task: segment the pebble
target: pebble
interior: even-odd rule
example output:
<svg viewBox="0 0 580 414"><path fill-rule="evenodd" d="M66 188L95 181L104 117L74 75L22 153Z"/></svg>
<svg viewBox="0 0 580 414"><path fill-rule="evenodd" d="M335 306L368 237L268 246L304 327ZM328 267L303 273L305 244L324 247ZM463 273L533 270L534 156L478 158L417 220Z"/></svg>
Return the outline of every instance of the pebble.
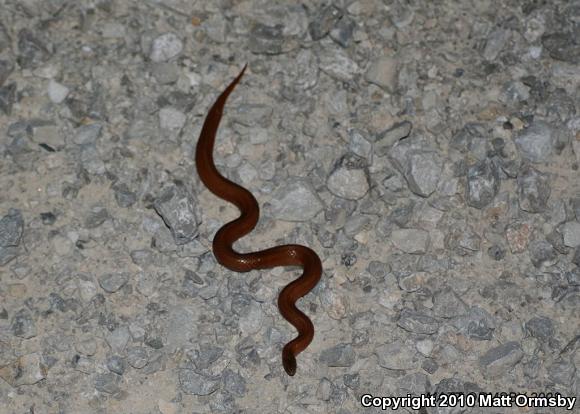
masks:
<svg viewBox="0 0 580 414"><path fill-rule="evenodd" d="M29 354L23 355L9 364L0 367L0 378L1 378L13 387L19 387L25 385L32 385L37 383L47 377L47 369L41 355L37 353L33 353Z"/></svg>
<svg viewBox="0 0 580 414"><path fill-rule="evenodd" d="M110 273L102 275L99 279L99 285L108 293L113 293L118 291L127 283L129 279L129 275L124 272L122 273Z"/></svg>
<svg viewBox="0 0 580 414"><path fill-rule="evenodd" d="M564 223L562 231L564 244L569 247L575 248L580 246L580 223L577 221L572 221Z"/></svg>
<svg viewBox="0 0 580 414"><path fill-rule="evenodd" d="M315 217L323 208L323 204L312 187L307 181L301 180L296 180L280 188L275 192L271 202L271 213L274 218L287 221L308 221Z"/></svg>
<svg viewBox="0 0 580 414"><path fill-rule="evenodd" d="M546 210L551 191L550 180L548 174L543 173L529 165L525 165L520 171L517 180L519 203L521 210L533 213L540 213Z"/></svg>
<svg viewBox="0 0 580 414"><path fill-rule="evenodd" d="M184 45L179 37L173 33L164 33L153 40L149 54L149 58L156 63L168 61L181 53Z"/></svg>
<svg viewBox="0 0 580 414"><path fill-rule="evenodd" d="M172 107L166 107L159 110L159 118L160 128L173 131L180 131L185 124L186 120L186 115L182 112Z"/></svg>
<svg viewBox="0 0 580 414"><path fill-rule="evenodd" d="M70 90L65 86L51 79L49 82L47 92L50 100L54 103L59 104L63 102L69 94Z"/></svg>
<svg viewBox="0 0 580 414"><path fill-rule="evenodd" d="M365 73L365 79L370 83L375 84L389 92L394 92L397 87L397 77L398 73L397 69L398 65L398 61L396 57L392 56L380 56L371 62Z"/></svg>
<svg viewBox="0 0 580 414"><path fill-rule="evenodd" d="M493 379L505 374L515 367L524 356L523 352L519 343L514 341L510 341L490 349L483 355L479 359L479 364L484 376L489 379Z"/></svg>
<svg viewBox="0 0 580 414"><path fill-rule="evenodd" d="M538 121L518 133L514 140L517 148L521 156L527 160L536 163L547 161L552 154L553 146L553 130L547 123Z"/></svg>
<svg viewBox="0 0 580 414"><path fill-rule="evenodd" d="M356 354L351 344L343 343L322 351L319 358L320 362L325 365L329 367L349 367L353 365L356 358Z"/></svg>
<svg viewBox="0 0 580 414"><path fill-rule="evenodd" d="M491 160L487 159L469 168L467 174L466 197L466 201L469 206L481 209L491 204L495 197L499 192L501 183L497 169Z"/></svg>
<svg viewBox="0 0 580 414"><path fill-rule="evenodd" d="M414 254L425 254L429 246L429 233L420 229L400 229L398 230L394 230L391 235L391 240L395 247L407 253Z"/></svg>

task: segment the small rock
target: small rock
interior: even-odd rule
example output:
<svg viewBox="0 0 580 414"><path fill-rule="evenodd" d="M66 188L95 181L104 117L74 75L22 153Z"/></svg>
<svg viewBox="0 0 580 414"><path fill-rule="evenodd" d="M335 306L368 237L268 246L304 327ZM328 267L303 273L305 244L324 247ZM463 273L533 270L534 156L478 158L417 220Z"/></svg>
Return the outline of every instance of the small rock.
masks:
<svg viewBox="0 0 580 414"><path fill-rule="evenodd" d="M395 143L404 138L408 137L411 131L412 127L412 123L408 121L403 121L395 124L386 130L382 132L376 137L375 148L375 153L380 156L384 156L388 154L391 148Z"/></svg>
<svg viewBox="0 0 580 414"><path fill-rule="evenodd" d="M527 223L515 222L510 224L506 227L505 234L509 246L512 253L521 253L525 251L529 243L531 232L531 226Z"/></svg>
<svg viewBox="0 0 580 414"><path fill-rule="evenodd" d="M174 131L180 131L185 124L186 120L186 115L182 112L172 107L164 107L159 112L159 117L160 127L167 130Z"/></svg>
<svg viewBox="0 0 580 414"><path fill-rule="evenodd" d="M533 317L525 323L525 328L527 333L533 337L543 342L545 342L553 338L555 331L552 319L545 317Z"/></svg>
<svg viewBox="0 0 580 414"><path fill-rule="evenodd" d="M314 218L322 209L323 205L318 196L312 187L307 181L302 180L298 180L279 188L275 193L270 202L271 206L271 213L273 217L279 220L292 221L308 221Z"/></svg>
<svg viewBox="0 0 580 414"><path fill-rule="evenodd" d="M14 68L14 66L12 62L7 60L4 60L0 59L0 85L1 87L8 78L12 72Z"/></svg>
<svg viewBox="0 0 580 414"><path fill-rule="evenodd" d="M501 183L497 169L491 160L487 159L469 168L467 174L466 197L466 201L469 206L481 209L492 202L499 191Z"/></svg>
<svg viewBox="0 0 580 414"><path fill-rule="evenodd" d="M155 200L153 205L155 210L162 218L164 222L170 230L176 245L183 245L189 243L198 235L198 219L195 213L194 207L197 203L193 195L186 189L184 185L172 185L162 190L161 195Z"/></svg>
<svg viewBox="0 0 580 414"><path fill-rule="evenodd" d="M375 59L369 66L365 74L365 78L369 83L373 83L390 92L394 92L397 86L397 74L398 76L397 68L398 62L396 58L392 56L382 56Z"/></svg>
<svg viewBox="0 0 580 414"><path fill-rule="evenodd" d="M13 317L11 322L10 329L13 335L19 337L26 339L29 339L37 335L37 331L35 322L32 317L31 313L26 309L20 309Z"/></svg>
<svg viewBox="0 0 580 414"><path fill-rule="evenodd" d="M535 240L528 245L528 249L532 263L536 268L540 268L544 265L548 265L552 263L556 258L557 254L552 245L544 240Z"/></svg>
<svg viewBox="0 0 580 414"><path fill-rule="evenodd" d="M430 335L436 333L439 329L439 322L435 319L422 313L405 308L400 313L397 323L398 326L407 331L420 334L425 334Z"/></svg>
<svg viewBox="0 0 580 414"><path fill-rule="evenodd" d="M424 254L428 249L430 238L428 232L420 229L399 229L393 231L391 235L391 241L396 247L406 253L415 254Z"/></svg>
<svg viewBox="0 0 580 414"><path fill-rule="evenodd" d="M92 144L96 143L101 134L102 129L102 125L98 123L92 123L94 124L85 125L80 127L76 130L73 138L73 142L78 145Z"/></svg>
<svg viewBox="0 0 580 414"><path fill-rule="evenodd" d="M552 153L553 145L553 130L550 125L544 122L539 121L534 123L527 128L518 133L515 139L515 143L518 150L522 157L529 161L536 163L546 161Z"/></svg>
<svg viewBox="0 0 580 414"><path fill-rule="evenodd" d="M497 29L491 33L487 39L486 45L483 52L483 56L485 60L491 61L495 60L500 52L504 47L510 36L510 32L507 30L501 29Z"/></svg>
<svg viewBox="0 0 580 414"><path fill-rule="evenodd" d="M329 47L323 49L319 55L320 63L320 70L322 71L332 78L339 81L347 82L353 79L353 77L361 72L359 65L346 54L342 49L334 48L327 48Z"/></svg>
<svg viewBox="0 0 580 414"><path fill-rule="evenodd" d="M120 390L119 385L121 381L121 377L114 373L110 372L96 375L94 384L97 391L109 394L115 394Z"/></svg>
<svg viewBox="0 0 580 414"><path fill-rule="evenodd" d="M179 37L173 33L165 33L153 40L149 56L153 62L164 62L169 60L175 57L180 54L183 48L183 44Z"/></svg>
<svg viewBox="0 0 580 414"><path fill-rule="evenodd" d="M142 369L148 364L149 360L149 356L146 348L142 347L132 347L127 350L127 361L130 366L136 369Z"/></svg>
<svg viewBox="0 0 580 414"><path fill-rule="evenodd" d="M22 355L18 359L7 365L0 367L0 378L1 378L13 387L18 387L24 385L32 385L46 378L47 374L47 368L41 355L37 353Z"/></svg>
<svg viewBox="0 0 580 414"><path fill-rule="evenodd" d="M416 357L417 353L412 346L401 341L394 341L394 342L381 345L376 348L375 353L378 359L378 362L381 367L392 370L409 370L414 369L419 366L420 358Z"/></svg>
<svg viewBox="0 0 580 414"><path fill-rule="evenodd" d="M340 160L336 168L329 174L327 181L327 186L330 192L339 197L350 200L357 200L363 197L369 191L369 185L367 176L361 164L357 161L355 156L349 156L347 155Z"/></svg>
<svg viewBox="0 0 580 414"><path fill-rule="evenodd" d="M509 371L523 358L524 354L520 345L518 342L513 341L511 342L507 342L489 350L485 354L479 358L479 364L485 377L489 379L497 378L505 374Z"/></svg>
<svg viewBox="0 0 580 414"><path fill-rule="evenodd" d="M69 94L69 88L51 79L49 83L47 92L50 100L54 103L58 104L63 102Z"/></svg>
<svg viewBox="0 0 580 414"><path fill-rule="evenodd" d="M126 364L124 359L119 356L115 355L111 356L111 357L107 358L106 363L107 368L112 372L119 375L123 375L125 371L126 367Z"/></svg>
<svg viewBox="0 0 580 414"><path fill-rule="evenodd" d="M312 39L316 41L321 39L327 35L335 24L340 20L343 14L341 10L332 5L330 5L320 9L313 15L310 23L309 24L309 31Z"/></svg>
<svg viewBox="0 0 580 414"><path fill-rule="evenodd" d="M111 293L117 292L119 290L127 283L129 279L129 275L126 273L110 273L102 275L99 279L99 284L106 292Z"/></svg>
<svg viewBox="0 0 580 414"><path fill-rule="evenodd" d="M207 377L199 374L191 370L183 369L179 371L179 381L181 390L186 394L203 396L211 394L219 388L220 380L216 377Z"/></svg>
<svg viewBox="0 0 580 414"><path fill-rule="evenodd" d="M353 348L351 344L343 343L322 351L319 358L320 362L324 364L329 367L349 367L353 365L356 359L356 355Z"/></svg>
<svg viewBox="0 0 580 414"><path fill-rule="evenodd" d="M570 387L574 380L576 372L576 368L573 363L565 360L559 357L548 369L548 375L550 380L559 385L566 387Z"/></svg>
<svg viewBox="0 0 580 414"><path fill-rule="evenodd" d="M517 181L519 201L520 208L525 211L532 213L539 213L545 211L550 196L551 188L550 180L548 174L542 173L529 165L525 165L521 170L518 176Z"/></svg>
<svg viewBox="0 0 580 414"><path fill-rule="evenodd" d="M23 232L24 226L24 222L20 210L16 209L10 209L7 214L0 219L0 266L3 266L19 255L19 247Z"/></svg>
<svg viewBox="0 0 580 414"><path fill-rule="evenodd" d="M580 246L580 223L576 221L566 222L563 226L562 231L563 237L563 241L566 246L574 248Z"/></svg>

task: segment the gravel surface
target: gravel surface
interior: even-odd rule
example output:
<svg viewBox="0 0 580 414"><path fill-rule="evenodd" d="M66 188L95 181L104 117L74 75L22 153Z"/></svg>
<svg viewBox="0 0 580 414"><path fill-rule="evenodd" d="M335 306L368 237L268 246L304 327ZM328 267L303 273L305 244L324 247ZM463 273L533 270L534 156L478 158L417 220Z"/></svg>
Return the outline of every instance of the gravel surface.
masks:
<svg viewBox="0 0 580 414"><path fill-rule="evenodd" d="M384 0L290 1L244 0L197 1L179 0L0 0L0 414L142 413L147 414L237 413L322 413L395 412L361 405L361 396L391 397L432 393L559 393L564 397L580 396L580 81L580 2L572 0L440 0L434 1ZM281 367L281 348L296 332L276 311L278 291L299 274L294 267L238 274L216 264L210 242L220 226L236 217L236 208L214 197L198 180L193 162L196 140L209 105L247 62L248 70L226 106L215 155L219 170L254 193L262 209L257 230L236 244L240 251L253 251L285 242L310 245L323 259L323 280L298 305L312 318L316 331L313 343L299 356L297 376L289 378ZM429 407L396 409L424 414L579 412L539 407Z"/></svg>

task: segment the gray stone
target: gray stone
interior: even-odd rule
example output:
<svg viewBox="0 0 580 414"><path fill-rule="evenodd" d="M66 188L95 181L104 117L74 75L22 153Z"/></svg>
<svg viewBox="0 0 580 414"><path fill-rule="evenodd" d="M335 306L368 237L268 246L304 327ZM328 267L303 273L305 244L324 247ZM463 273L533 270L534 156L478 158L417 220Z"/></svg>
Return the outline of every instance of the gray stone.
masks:
<svg viewBox="0 0 580 414"><path fill-rule="evenodd" d="M116 183L111 187L114 192L115 199L117 203L120 207L126 208L130 207L136 203L137 199L137 194L133 191L131 191L128 185L124 183Z"/></svg>
<svg viewBox="0 0 580 414"><path fill-rule="evenodd" d="M280 188L276 191L270 202L271 206L271 213L273 217L279 220L294 221L308 221L315 217L323 208L323 204L312 187L307 181L302 180L292 181L289 185Z"/></svg>
<svg viewBox="0 0 580 414"><path fill-rule="evenodd" d="M102 175L106 173L106 168L104 163L97 148L94 144L81 145L80 159L82 166L88 173L98 175Z"/></svg>
<svg viewBox="0 0 580 414"><path fill-rule="evenodd" d="M170 230L175 244L180 245L187 244L197 237L198 233L198 219L195 213L194 207L197 203L192 194L186 189L184 185L172 185L162 190L161 195L155 200L153 205L156 211L161 217L166 225Z"/></svg>
<svg viewBox="0 0 580 414"><path fill-rule="evenodd" d="M474 254L480 250L481 238L471 226L467 225L463 228L453 227L447 234L444 241L447 248L462 256Z"/></svg>
<svg viewBox="0 0 580 414"><path fill-rule="evenodd" d="M411 310L412 309L405 308L400 313L397 322L398 326L407 331L420 334L426 334L430 335L436 333L439 329L439 322L435 319L422 313Z"/></svg>
<svg viewBox="0 0 580 414"><path fill-rule="evenodd" d="M208 37L213 41L217 43L223 43L226 41L227 29L227 21L221 13L212 14L210 18L203 22L203 27Z"/></svg>
<svg viewBox="0 0 580 414"><path fill-rule="evenodd" d="M559 32L557 33L547 34L542 37L542 44L548 51L551 57L554 59L567 62L574 64L580 64L580 44L577 40L577 35L573 32Z"/></svg>
<svg viewBox="0 0 580 414"><path fill-rule="evenodd" d="M395 247L407 253L414 254L424 254L428 249L430 241L429 233L427 231L419 229L400 229L392 231L391 240Z"/></svg>
<svg viewBox="0 0 580 414"><path fill-rule="evenodd" d="M396 123L386 130L382 132L376 137L375 147L375 153L380 156L384 156L388 154L391 148L395 143L404 138L408 137L411 131L412 127L412 123L408 121L404 121Z"/></svg>
<svg viewBox="0 0 580 414"><path fill-rule="evenodd" d="M398 61L396 57L392 56L380 56L371 62L365 74L365 78L369 83L373 83L390 92L394 92L397 87L397 78L398 70L397 72Z"/></svg>
<svg viewBox="0 0 580 414"><path fill-rule="evenodd" d="M525 329L528 334L537 339L543 342L546 342L553 338L555 331L552 319L545 317L533 317L525 323Z"/></svg>
<svg viewBox="0 0 580 414"><path fill-rule="evenodd" d="M102 392L108 394L114 394L120 391L120 387L121 377L114 373L110 372L96 375L94 383L96 391Z"/></svg>
<svg viewBox="0 0 580 414"><path fill-rule="evenodd" d="M143 347L132 347L127 350L127 361L130 366L136 369L142 369L148 364L149 360L149 355L147 349Z"/></svg>
<svg viewBox="0 0 580 414"><path fill-rule="evenodd" d="M48 369L43 360L42 356L38 352L21 356L9 364L0 367L0 378L1 378L13 387L19 387L23 385L32 385L46 378Z"/></svg>
<svg viewBox="0 0 580 414"><path fill-rule="evenodd" d="M377 355L379 365L384 368L394 370L409 370L417 368L420 362L414 347L401 341L396 341L378 346L375 351L376 357Z"/></svg>
<svg viewBox="0 0 580 414"><path fill-rule="evenodd" d="M397 142L392 149L390 155L394 165L405 178L410 190L423 197L427 197L433 193L436 189L442 172L442 161L440 156L437 152L426 149L424 144L419 140L414 140L407 138Z"/></svg>
<svg viewBox="0 0 580 414"><path fill-rule="evenodd" d="M181 111L173 107L169 106L160 109L159 114L159 124L161 128L166 130L179 132L185 124L186 120L186 115Z"/></svg>
<svg viewBox="0 0 580 414"><path fill-rule="evenodd" d="M551 187L548 174L539 171L529 165L525 165L520 171L517 179L519 202L520 208L525 211L532 213L539 213L545 211L547 206L551 191Z"/></svg>
<svg viewBox="0 0 580 414"><path fill-rule="evenodd" d="M181 369L179 372L179 376L180 388L184 393L192 395L209 395L215 392L219 388L220 382L219 377L214 377L204 376L191 370Z"/></svg>
<svg viewBox="0 0 580 414"><path fill-rule="evenodd" d="M84 221L84 227L88 229L92 229L100 226L111 217L105 207L99 206L94 206L89 210L89 214L86 217Z"/></svg>
<svg viewBox="0 0 580 414"><path fill-rule="evenodd" d="M552 245L544 240L536 240L529 243L528 250L532 263L536 268L540 268L544 265L548 265L552 263L556 258L557 254Z"/></svg>
<svg viewBox="0 0 580 414"><path fill-rule="evenodd" d="M329 367L349 367L353 365L356 359L356 355L353 348L351 344L342 343L335 346L331 348L321 351L319 361Z"/></svg>
<svg viewBox="0 0 580 414"><path fill-rule="evenodd" d="M344 16L335 24L333 29L330 32L330 37L341 46L346 49L352 42L354 32L356 28L356 21L347 16Z"/></svg>
<svg viewBox="0 0 580 414"><path fill-rule="evenodd" d="M570 387L573 383L576 371L576 368L573 363L562 358L558 358L548 369L548 375L550 380L559 385L566 387Z"/></svg>
<svg viewBox="0 0 580 414"><path fill-rule="evenodd" d="M537 121L517 134L515 141L516 146L521 156L526 160L537 163L547 161L550 156L551 156L553 148L553 129L548 123Z"/></svg>
<svg viewBox="0 0 580 414"><path fill-rule="evenodd" d="M485 60L491 61L495 60L501 51L504 47L510 36L510 31L498 28L489 35L486 42L486 45L483 51L483 56Z"/></svg>
<svg viewBox="0 0 580 414"><path fill-rule="evenodd" d="M12 82L0 87L0 111L7 115L11 115L13 105L16 100L16 96L17 84L14 82Z"/></svg>
<svg viewBox="0 0 580 414"><path fill-rule="evenodd" d="M195 351L193 355L192 360L198 370L206 369L209 367L223 355L224 349L220 347L205 343L200 345L198 350Z"/></svg>
<svg viewBox="0 0 580 414"><path fill-rule="evenodd" d="M180 54L183 48L183 44L179 37L173 33L165 33L153 40L149 56L152 61L157 63L167 61L175 57Z"/></svg>
<svg viewBox="0 0 580 414"><path fill-rule="evenodd" d="M461 316L452 320L452 324L462 333L472 339L481 341L486 340L491 340L493 336L493 333L496 327L495 319L484 309L477 306L472 306L464 316Z"/></svg>
<svg viewBox="0 0 580 414"><path fill-rule="evenodd" d="M106 342L114 353L119 354L123 353L128 342L130 338L130 334L129 329L125 326L120 326L107 334L105 337Z"/></svg>
<svg viewBox="0 0 580 414"><path fill-rule="evenodd" d="M450 318L459 317L465 315L468 309L465 303L449 286L443 289L435 292L433 299L433 311L436 316L444 318Z"/></svg>
<svg viewBox="0 0 580 414"><path fill-rule="evenodd" d="M47 93L49 98L52 102L57 104L61 103L65 100L68 95L70 91L66 86L59 83L51 79L48 86Z"/></svg>
<svg viewBox="0 0 580 414"><path fill-rule="evenodd" d="M19 255L19 247L24 228L24 221L20 210L11 208L6 215L0 219L0 266L3 266Z"/></svg>
<svg viewBox="0 0 580 414"><path fill-rule="evenodd" d="M114 355L107 358L106 363L107 368L112 372L119 375L123 375L125 371L126 367L126 364L124 359L119 356L115 355Z"/></svg>
<svg viewBox="0 0 580 414"><path fill-rule="evenodd" d="M28 310L23 308L16 312L13 317L11 322L10 329L13 335L21 338L28 339L35 337L37 335L37 331L35 322L32 316Z"/></svg>
<svg viewBox="0 0 580 414"><path fill-rule="evenodd" d="M580 246L580 223L576 221L571 221L565 223L562 228L563 242L566 246L574 248Z"/></svg>
<svg viewBox="0 0 580 414"><path fill-rule="evenodd" d="M0 52L1 52L10 48L11 48L11 39L9 35L5 25L1 22L0 23Z"/></svg>
<svg viewBox="0 0 580 414"><path fill-rule="evenodd" d="M116 273L110 273L102 275L99 279L99 284L106 292L111 293L117 292L119 290L128 282L129 278L128 273L124 272L118 272Z"/></svg>
<svg viewBox="0 0 580 414"><path fill-rule="evenodd" d="M11 61L7 60L0 59L0 88L12 73L14 68L14 64Z"/></svg>
<svg viewBox="0 0 580 414"><path fill-rule="evenodd" d="M362 71L358 64L347 55L342 49L336 48L326 47L319 53L320 65L320 70L322 71L332 78L338 81L347 82L353 79L355 75L359 74Z"/></svg>
<svg viewBox="0 0 580 414"><path fill-rule="evenodd" d="M160 62L158 63L154 63L151 67L151 72L157 81L159 83L164 85L168 84L172 84L178 81L179 75L179 69L174 62Z"/></svg>
<svg viewBox="0 0 580 414"><path fill-rule="evenodd" d="M332 5L331 5L320 8L316 13L314 13L309 24L309 31L312 39L316 41L321 39L327 35L335 24L341 19L343 12L338 8Z"/></svg>
<svg viewBox="0 0 580 414"><path fill-rule="evenodd" d="M466 201L469 206L481 209L492 202L499 191L501 181L496 167L491 160L487 159L469 168L467 173L466 196Z"/></svg>
<svg viewBox="0 0 580 414"><path fill-rule="evenodd" d="M20 67L32 69L37 67L42 63L49 58L50 54L45 44L28 28L24 28L19 31L18 36L18 52L17 61Z"/></svg>
<svg viewBox="0 0 580 414"><path fill-rule="evenodd" d="M226 391L236 396L241 397L245 395L247 391L246 380L239 373L235 372L230 369L226 369L222 374L223 388Z"/></svg>
<svg viewBox="0 0 580 414"><path fill-rule="evenodd" d="M336 168L329 175L326 183L330 192L339 197L350 200L357 200L363 197L369 191L369 184L367 176L362 164L357 161L354 155L349 157L348 155L339 160Z"/></svg>
<svg viewBox="0 0 580 414"><path fill-rule="evenodd" d="M263 104L251 103L245 103L233 108L231 115L236 122L247 127L255 127L259 126L264 127L268 127L271 121L273 110L271 106Z"/></svg>
<svg viewBox="0 0 580 414"><path fill-rule="evenodd" d="M294 36L286 36L284 33L284 26L281 24L268 25L260 23L255 23L249 34L249 40L248 47L251 52L255 54L277 55L287 53L299 47L299 44L297 40Z"/></svg>
<svg viewBox="0 0 580 414"><path fill-rule="evenodd" d="M511 341L490 349L484 355L479 358L479 364L485 377L489 379L495 379L505 374L513 368L523 357L523 352L519 343L514 341Z"/></svg>

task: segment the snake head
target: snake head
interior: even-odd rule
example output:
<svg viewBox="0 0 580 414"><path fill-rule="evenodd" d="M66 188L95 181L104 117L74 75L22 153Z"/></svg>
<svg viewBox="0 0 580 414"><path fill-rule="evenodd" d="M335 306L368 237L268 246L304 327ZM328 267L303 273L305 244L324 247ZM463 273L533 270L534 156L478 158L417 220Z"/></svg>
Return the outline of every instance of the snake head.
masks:
<svg viewBox="0 0 580 414"><path fill-rule="evenodd" d="M284 348L282 355L282 361L284 369L289 376L294 376L296 372L297 366L296 358L295 357L289 350L285 349Z"/></svg>

